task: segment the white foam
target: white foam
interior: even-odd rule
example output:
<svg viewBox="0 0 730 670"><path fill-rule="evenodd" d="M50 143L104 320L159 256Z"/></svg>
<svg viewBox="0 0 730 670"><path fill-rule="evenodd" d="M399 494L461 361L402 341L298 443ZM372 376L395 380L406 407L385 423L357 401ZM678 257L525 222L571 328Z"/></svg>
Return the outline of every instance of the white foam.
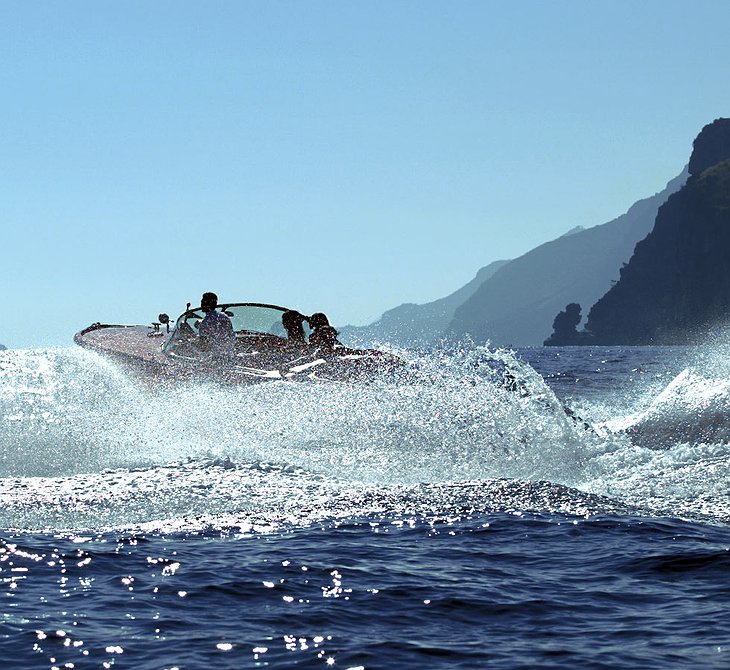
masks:
<svg viewBox="0 0 730 670"><path fill-rule="evenodd" d="M641 412L649 443L632 442L628 434L605 431L601 437L584 431L566 416L560 403L537 373L510 353L475 347L455 353L442 352L412 360L406 378L400 382L378 380L362 384L308 383L274 381L243 387L141 384L98 356L79 349L7 351L0 354L0 472L3 497L14 501L3 522L25 528L57 516L60 524L122 525L125 519L141 523L192 515L221 515L269 507L285 517L293 507L331 512L355 490L374 500L392 495L392 487L502 480L551 482L551 486L571 485L588 494L610 495L629 504L703 514L711 507L720 519L730 508L725 502L728 458L723 431L715 431L710 439L693 439L684 431L700 409L707 420L702 436L727 415L728 383L689 372L679 377ZM194 466L204 462L224 465L207 469ZM362 509L351 501L342 509ZM274 473L264 476L257 463ZM46 501L46 490L57 491Z"/></svg>
<svg viewBox="0 0 730 670"><path fill-rule="evenodd" d="M5 431L0 445L5 475L70 474L123 466L158 465L188 457L227 456L238 461L282 462L344 478L395 483L481 478L494 476L545 477L553 470L548 454L558 458L561 451L574 449L572 430L557 401L536 373L505 353L491 354L484 349L438 359L425 359L411 369L408 384L380 381L364 384L300 383L281 381L236 388L207 385L143 387L95 355L75 350L7 352L1 401ZM494 372L487 364L496 356L511 368L530 395L510 392L494 383Z"/></svg>

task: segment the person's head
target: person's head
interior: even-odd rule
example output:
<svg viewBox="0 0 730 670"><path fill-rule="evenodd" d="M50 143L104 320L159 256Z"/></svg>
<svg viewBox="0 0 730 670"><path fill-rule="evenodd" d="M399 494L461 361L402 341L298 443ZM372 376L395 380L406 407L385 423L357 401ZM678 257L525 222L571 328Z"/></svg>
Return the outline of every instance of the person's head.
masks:
<svg viewBox="0 0 730 670"><path fill-rule="evenodd" d="M316 313L311 315L308 319L309 324L313 329L321 327L330 325L327 316L323 313Z"/></svg>
<svg viewBox="0 0 730 670"><path fill-rule="evenodd" d="M217 306L218 302L218 298L216 294L211 292L207 292L202 295L201 302L201 309L206 312L214 310Z"/></svg>

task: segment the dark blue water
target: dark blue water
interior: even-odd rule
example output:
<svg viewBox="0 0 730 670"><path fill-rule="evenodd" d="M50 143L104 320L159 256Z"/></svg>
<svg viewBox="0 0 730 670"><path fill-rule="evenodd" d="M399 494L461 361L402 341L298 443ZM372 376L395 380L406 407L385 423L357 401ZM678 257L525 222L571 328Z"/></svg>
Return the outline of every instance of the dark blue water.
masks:
<svg viewBox="0 0 730 670"><path fill-rule="evenodd" d="M211 387L143 389L98 357L76 350L12 351L0 353L0 499L1 661L9 668L730 668L730 532L728 384L723 352L692 349L595 349L579 348L490 353L483 349L421 358L408 384L377 383L361 387L274 383L235 391ZM493 372L508 366L525 392L504 389ZM581 419L564 414L566 402Z"/></svg>

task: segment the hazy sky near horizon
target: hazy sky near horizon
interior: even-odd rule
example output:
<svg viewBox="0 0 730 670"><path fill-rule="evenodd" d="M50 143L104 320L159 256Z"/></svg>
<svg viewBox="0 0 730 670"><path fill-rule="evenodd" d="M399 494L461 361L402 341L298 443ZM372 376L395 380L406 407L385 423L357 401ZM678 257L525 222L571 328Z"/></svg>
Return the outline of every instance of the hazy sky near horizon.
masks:
<svg viewBox="0 0 730 670"><path fill-rule="evenodd" d="M578 225L589 227L615 219L636 200L654 194L683 169L698 131L717 117L730 116L730 3L723 0L498 1L223 1L27 2L0 0L0 236L3 248L0 283L5 305L0 342L15 347L70 344L73 333L92 322L149 323L163 310L175 316L209 289L225 300L273 302L308 312L324 310L335 324L372 322L385 310L405 302L425 303L455 291L492 260L516 257Z"/></svg>

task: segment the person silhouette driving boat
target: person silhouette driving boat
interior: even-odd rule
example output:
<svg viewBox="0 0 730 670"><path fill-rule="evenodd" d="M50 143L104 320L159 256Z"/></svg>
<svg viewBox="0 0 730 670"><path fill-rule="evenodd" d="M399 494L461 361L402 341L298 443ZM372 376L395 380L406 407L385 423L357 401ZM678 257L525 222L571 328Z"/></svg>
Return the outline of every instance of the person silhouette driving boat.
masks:
<svg viewBox="0 0 730 670"><path fill-rule="evenodd" d="M210 292L202 294L200 310L206 313L198 329L201 344L216 356L234 356L236 339L231 321L225 313L216 309L218 302L217 294Z"/></svg>
<svg viewBox="0 0 730 670"><path fill-rule="evenodd" d="M338 331L330 325L327 316L323 313L314 313L307 319L313 330L309 338L309 343L315 345L320 345L328 349L332 349L340 343L337 339Z"/></svg>
<svg viewBox="0 0 730 670"><path fill-rule="evenodd" d="M287 310L282 315L282 324L287 333L288 344L305 344L305 335L303 325L304 320L307 318L296 310Z"/></svg>

